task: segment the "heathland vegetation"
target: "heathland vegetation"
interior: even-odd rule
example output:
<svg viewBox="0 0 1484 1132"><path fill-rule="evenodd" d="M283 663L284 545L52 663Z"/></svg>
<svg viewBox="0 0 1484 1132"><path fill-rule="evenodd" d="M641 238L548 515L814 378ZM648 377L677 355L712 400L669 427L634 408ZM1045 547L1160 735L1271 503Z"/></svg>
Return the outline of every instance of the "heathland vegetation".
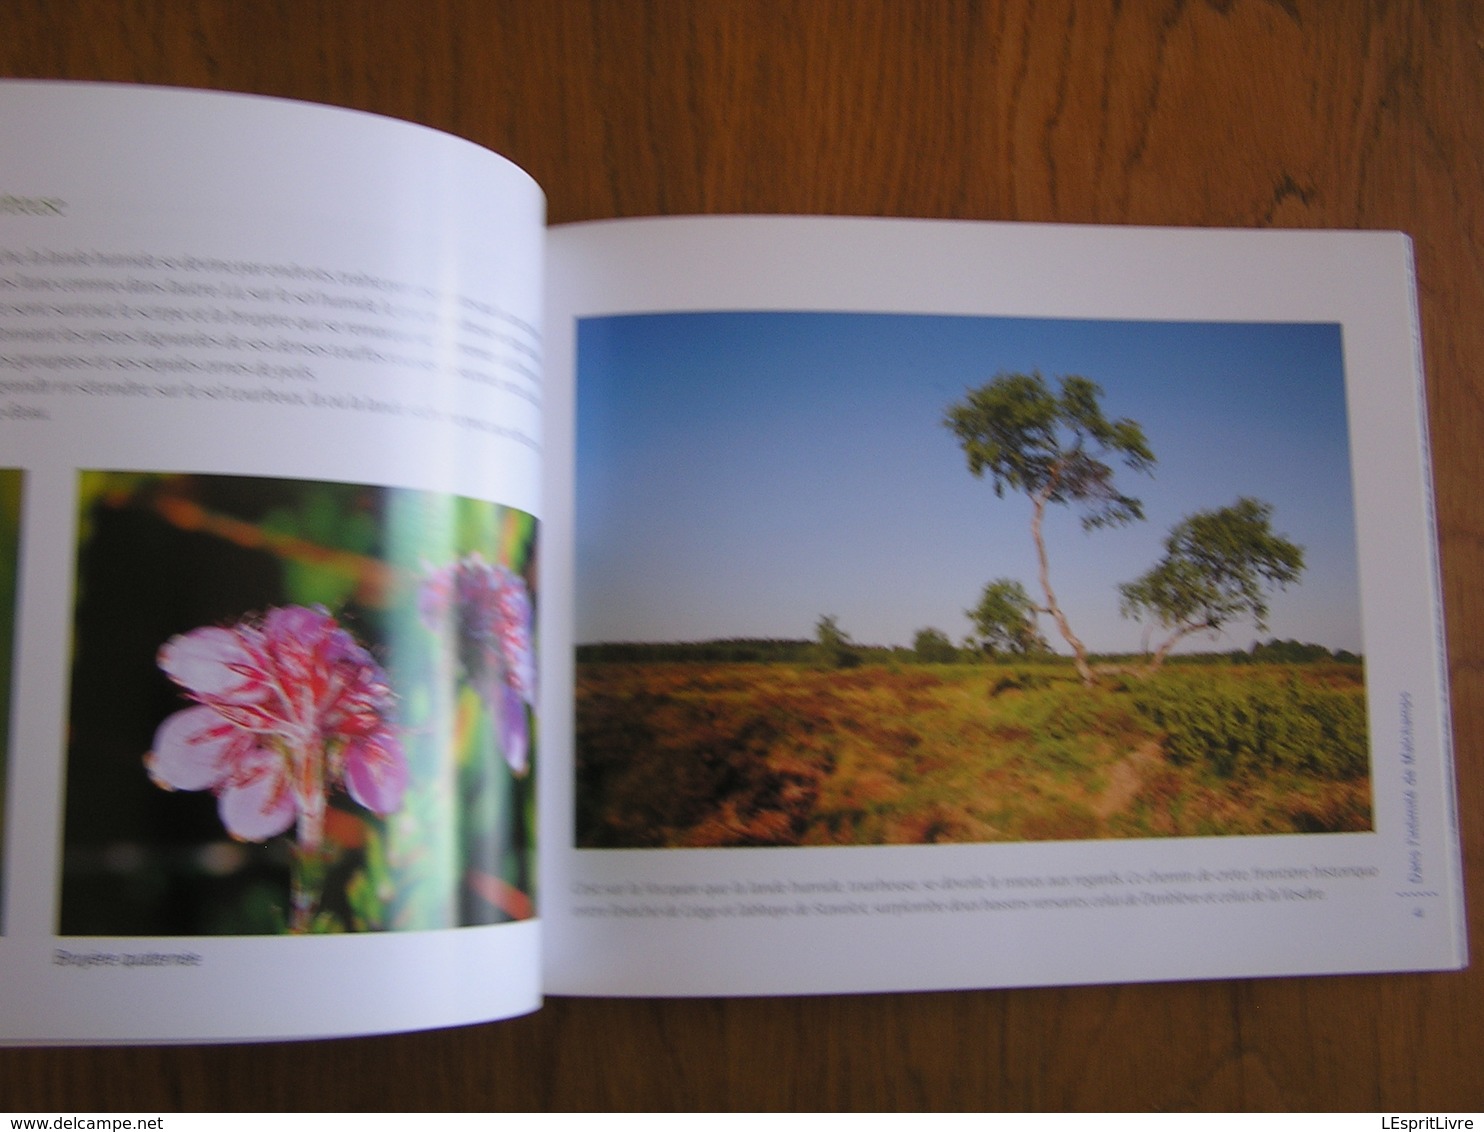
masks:
<svg viewBox="0 0 1484 1132"><path fill-rule="evenodd" d="M687 660L686 654L745 649L747 644L612 646L584 650L578 689L578 842L587 847L822 845L1220 835L1363 830L1371 825L1363 670L1354 657L1272 663L1264 655L1318 648L1274 643L1232 656L1176 657L1154 676L1108 673L1088 689L1067 657L1017 663L983 660L923 664L905 650L858 649L853 667L782 658L807 654L813 642L756 642L759 654L776 646L774 661Z"/></svg>

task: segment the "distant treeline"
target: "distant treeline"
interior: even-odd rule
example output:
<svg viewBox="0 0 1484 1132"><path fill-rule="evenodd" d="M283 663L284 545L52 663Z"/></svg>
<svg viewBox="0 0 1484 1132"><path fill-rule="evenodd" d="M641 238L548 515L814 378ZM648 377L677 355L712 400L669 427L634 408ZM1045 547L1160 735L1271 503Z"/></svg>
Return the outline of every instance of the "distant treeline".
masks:
<svg viewBox="0 0 1484 1132"><path fill-rule="evenodd" d="M647 663L673 661L761 663L811 663L815 658L818 646L812 640L738 638L697 642L643 643L626 642L579 645L577 651L578 662L628 662Z"/></svg>
<svg viewBox="0 0 1484 1132"><path fill-rule="evenodd" d="M650 663L671 662L825 664L820 644L814 640L739 638L694 642L625 642L578 645L578 663ZM1333 651L1319 644L1271 639L1254 643L1248 650L1170 655L1166 665L1223 663L1256 664L1361 663L1361 657L1345 650ZM1031 656L989 654L971 648L951 648L951 657L937 648L928 657L907 646L848 645L854 664L966 663L1012 665L1073 665L1073 658L1044 652ZM1097 664L1135 663L1143 659L1142 654L1101 654L1090 658Z"/></svg>
<svg viewBox="0 0 1484 1132"><path fill-rule="evenodd" d="M1256 643L1246 652L1237 651L1227 655L1229 659L1240 662L1259 663L1279 663L1290 664L1332 662L1357 665L1362 663L1362 657L1346 650L1332 651L1321 645L1288 640L1270 639L1266 642ZM1179 661L1180 657L1172 657L1171 662ZM1193 661L1200 656L1192 656Z"/></svg>

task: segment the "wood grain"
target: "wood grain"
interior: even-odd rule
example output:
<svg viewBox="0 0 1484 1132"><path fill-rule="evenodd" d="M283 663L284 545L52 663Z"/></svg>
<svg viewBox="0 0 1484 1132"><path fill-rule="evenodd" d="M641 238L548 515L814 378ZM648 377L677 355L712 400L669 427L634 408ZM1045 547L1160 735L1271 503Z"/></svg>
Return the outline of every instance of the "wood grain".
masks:
<svg viewBox="0 0 1484 1132"><path fill-rule="evenodd" d="M1416 239L1452 675L1461 809L1476 942L1484 871L1484 492L1484 28L1475 4L1264 0L952 3L823 0L695 3L263 0L8 0L0 17L0 75L136 81L241 90L335 103L424 122L506 153L544 184L552 221L687 212L828 213L1144 224L1403 228ZM282 1046L0 1051L0 1107L34 1110L577 1108L1362 1109L1484 1109L1484 974L1470 973L745 1001L552 1001L533 1018L436 1033Z"/></svg>

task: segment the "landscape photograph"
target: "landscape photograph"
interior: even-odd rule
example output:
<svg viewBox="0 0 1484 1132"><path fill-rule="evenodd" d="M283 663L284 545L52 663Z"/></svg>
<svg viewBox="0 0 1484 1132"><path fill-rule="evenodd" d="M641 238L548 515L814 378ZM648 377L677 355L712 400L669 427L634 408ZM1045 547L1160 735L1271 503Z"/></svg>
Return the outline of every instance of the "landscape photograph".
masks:
<svg viewBox="0 0 1484 1132"><path fill-rule="evenodd" d="M611 316L581 320L578 335L576 842L579 848L674 848L999 842L1360 832L1373 822L1359 577L1341 333L1337 324L1116 321L853 313L744 311Z"/></svg>

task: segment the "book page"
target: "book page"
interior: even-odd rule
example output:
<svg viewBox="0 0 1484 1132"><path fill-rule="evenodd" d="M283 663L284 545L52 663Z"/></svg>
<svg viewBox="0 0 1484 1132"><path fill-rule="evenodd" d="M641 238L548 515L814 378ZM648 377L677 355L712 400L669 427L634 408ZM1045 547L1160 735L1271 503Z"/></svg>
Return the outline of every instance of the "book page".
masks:
<svg viewBox="0 0 1484 1132"><path fill-rule="evenodd" d="M548 745L574 754L547 773L543 821L548 991L617 995L802 994L1449 968L1466 960L1444 667L1410 247L1401 234L1149 230L807 218L717 218L599 223L554 229L548 245L552 374L574 376L575 397L554 390L549 449L572 448L573 480L550 479L553 515L570 505L575 522L547 542L554 585L573 571L575 672L549 654L545 689L577 707L547 720Z"/></svg>
<svg viewBox="0 0 1484 1132"><path fill-rule="evenodd" d="M271 99L89 84L0 83L0 325L0 593L6 685L0 925L0 1040L94 1042L232 1040L350 1034L472 1022L528 1011L540 1001L534 866L534 632L540 477L542 194L520 170L478 147L407 123Z"/></svg>

